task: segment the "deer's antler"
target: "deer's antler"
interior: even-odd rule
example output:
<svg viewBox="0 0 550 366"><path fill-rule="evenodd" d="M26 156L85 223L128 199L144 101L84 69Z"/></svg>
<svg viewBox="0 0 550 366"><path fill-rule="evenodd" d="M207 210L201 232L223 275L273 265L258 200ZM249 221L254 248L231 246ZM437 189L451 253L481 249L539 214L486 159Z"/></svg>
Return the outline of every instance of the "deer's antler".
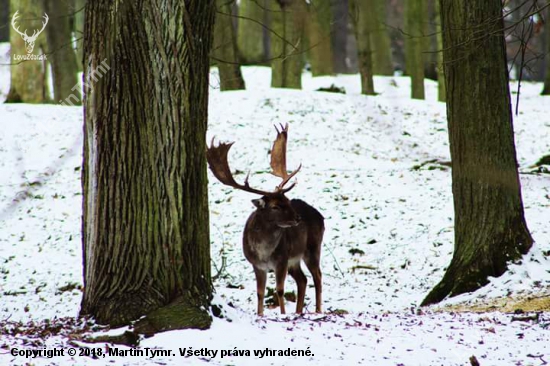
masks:
<svg viewBox="0 0 550 366"><path fill-rule="evenodd" d="M280 132L276 125L277 136L271 151L271 167L273 171L272 174L284 180L278 185L277 190L280 191L287 192L294 187L295 183L285 189L283 189L290 179L296 175L301 168L301 163L298 168L289 174L287 173L286 164L286 151L288 132L288 123L284 126L280 124Z"/></svg>
<svg viewBox="0 0 550 366"><path fill-rule="evenodd" d="M206 157L211 170L214 175L221 183L247 192L263 195L268 195L272 193L267 191L260 190L250 187L248 180L248 174L243 185L237 183L233 177L228 164L227 155L233 143L221 143L216 147L214 144L214 139L213 137L210 147L207 148Z"/></svg>
<svg viewBox="0 0 550 366"><path fill-rule="evenodd" d="M210 168L215 177L222 183L231 187L252 193L263 195L270 195L289 192L295 185L295 183L286 188L284 188L288 181L297 174L301 167L301 165L289 175L286 170L286 148L288 128L288 123L284 128L281 124L281 131L276 128L277 132L277 136L274 142L271 153L271 162L272 174L282 179L282 181L276 188L274 192L261 190L250 187L248 180L248 174L243 185L236 182L230 170L227 157L230 149L233 143L221 143L217 146L214 146L214 138L211 142L210 147L207 148L206 156Z"/></svg>

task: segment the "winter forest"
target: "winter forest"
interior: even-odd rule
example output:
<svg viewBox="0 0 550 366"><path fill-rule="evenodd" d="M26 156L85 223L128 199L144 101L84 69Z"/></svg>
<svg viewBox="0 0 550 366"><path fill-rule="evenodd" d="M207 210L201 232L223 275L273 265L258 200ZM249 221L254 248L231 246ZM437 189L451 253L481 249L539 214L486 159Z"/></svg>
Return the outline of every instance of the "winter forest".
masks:
<svg viewBox="0 0 550 366"><path fill-rule="evenodd" d="M550 359L550 0L0 0L0 365L34 366L55 365L331 365L431 366L548 365Z"/></svg>

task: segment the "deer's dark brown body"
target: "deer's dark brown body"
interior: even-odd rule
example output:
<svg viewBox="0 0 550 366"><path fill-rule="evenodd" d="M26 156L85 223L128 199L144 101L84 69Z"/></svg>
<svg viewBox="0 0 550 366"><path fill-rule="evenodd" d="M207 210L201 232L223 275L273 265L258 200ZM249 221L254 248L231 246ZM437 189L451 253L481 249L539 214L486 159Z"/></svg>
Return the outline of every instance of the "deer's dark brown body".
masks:
<svg viewBox="0 0 550 366"><path fill-rule="evenodd" d="M262 316L264 302L267 272L273 270L276 276L276 289L282 314L285 314L284 297L284 284L287 272L295 279L298 289L296 312L301 314L303 310L307 279L301 269L301 261L303 260L313 276L316 293L316 311L321 313L322 293L322 277L320 269L320 252L324 231L324 220L322 215L314 208L303 201L295 199L290 201L282 194L270 196L265 196L258 200L253 201L258 209L248 217L243 236L243 250L246 258L253 265L257 283L258 309L258 314Z"/></svg>
<svg viewBox="0 0 550 366"><path fill-rule="evenodd" d="M267 271L274 270L276 277L276 287L281 313L285 313L284 296L284 284L287 272L296 280L298 289L296 313L302 313L303 309L307 280L301 269L301 261L303 260L313 276L316 294L316 312L322 312L322 277L320 269L320 253L324 230L324 218L315 208L300 200L295 199L291 201L284 195L296 185L283 188L299 170L302 165L288 175L286 168L286 149L288 124L280 132L277 128L277 136L271 151L271 167L274 175L282 178L282 182L277 186L274 193L249 187L248 176L243 184L237 183L233 177L226 157L233 143L226 144L222 143L215 147L213 142L207 150L207 159L212 172L221 183L248 192L262 195L262 198L252 201L256 208L247 221L243 236L243 248L246 259L253 265L257 283L258 315L263 315Z"/></svg>

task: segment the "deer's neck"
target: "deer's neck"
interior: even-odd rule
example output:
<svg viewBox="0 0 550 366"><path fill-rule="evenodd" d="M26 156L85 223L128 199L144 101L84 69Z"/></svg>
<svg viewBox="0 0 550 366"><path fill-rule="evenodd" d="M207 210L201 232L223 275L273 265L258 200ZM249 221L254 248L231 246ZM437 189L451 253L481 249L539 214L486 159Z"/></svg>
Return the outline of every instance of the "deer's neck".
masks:
<svg viewBox="0 0 550 366"><path fill-rule="evenodd" d="M264 220L260 217L251 217L250 224L245 234L247 237L248 246L247 250L249 254L249 260L261 268L270 269L274 269L274 266L272 262L272 256L273 254L281 244L285 229L281 228L273 223Z"/></svg>
<svg viewBox="0 0 550 366"><path fill-rule="evenodd" d="M250 234L253 241L258 242L262 242L266 245L272 244L276 246L279 242L283 234L284 228L279 227L275 223L264 220L256 216L252 219L251 226Z"/></svg>

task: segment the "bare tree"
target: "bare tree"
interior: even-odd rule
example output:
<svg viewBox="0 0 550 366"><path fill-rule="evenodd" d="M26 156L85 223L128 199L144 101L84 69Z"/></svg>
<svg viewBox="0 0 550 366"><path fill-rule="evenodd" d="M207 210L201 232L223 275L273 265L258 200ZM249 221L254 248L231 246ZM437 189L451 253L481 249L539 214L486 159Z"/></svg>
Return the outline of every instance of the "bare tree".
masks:
<svg viewBox="0 0 550 366"><path fill-rule="evenodd" d="M301 89L301 78L303 66L304 41L305 25L305 19L307 12L307 5L305 1L301 0L278 0L272 3L271 14L271 57L272 79L271 86L276 87Z"/></svg>
<svg viewBox="0 0 550 366"><path fill-rule="evenodd" d="M411 97L417 99L425 99L424 82L424 53L427 49L426 45L427 9L427 0L407 0L405 3L405 31L407 34L405 39L406 67L406 72L411 78Z"/></svg>
<svg viewBox="0 0 550 366"><path fill-rule="evenodd" d="M361 94L374 95L375 93L374 89L373 74L372 50L371 39L373 31L376 26L376 18L374 9L371 3L358 0L349 0L350 11L350 15L355 31L357 43L357 48L359 69L361 77Z"/></svg>
<svg viewBox="0 0 550 366"><path fill-rule="evenodd" d="M473 3L467 0L441 0L445 74L447 89L447 113L452 164L452 183L455 217L455 242L453 258L443 278L425 298L422 305L437 303L447 297L473 291L488 283L488 276L498 277L505 272L509 261L517 260L531 248L533 242L525 221L518 173L511 112L508 73L506 62L501 0L487 0Z"/></svg>
<svg viewBox="0 0 550 366"><path fill-rule="evenodd" d="M9 27L7 26L2 26L9 24L10 8L9 3L10 5L10 0L0 0L0 9L2 9L0 12L0 42L9 42Z"/></svg>
<svg viewBox="0 0 550 366"><path fill-rule="evenodd" d="M232 11L233 1L223 0L216 0L217 11L214 34L214 44L212 52L218 67L220 79L220 88L222 91L227 90L234 90L245 89L245 84L239 63L236 39L236 33L233 25L232 16Z"/></svg>
<svg viewBox="0 0 550 366"><path fill-rule="evenodd" d="M67 1L49 0L41 0L43 10L54 20L47 25L46 31L49 59L52 68L53 88L55 101L61 102L69 98L71 104L81 104L81 88L78 81L78 69L75 52L73 49L72 32L72 28L69 23L69 20L72 12Z"/></svg>
<svg viewBox="0 0 550 366"><path fill-rule="evenodd" d="M370 10L373 16L371 37L373 72L376 75L384 75L391 76L394 72L391 49L391 42L388 30L386 25L387 21L386 12L386 0L374 0L374 8Z"/></svg>
<svg viewBox="0 0 550 366"><path fill-rule="evenodd" d="M74 19L74 36L76 40L76 58L78 69L81 73L83 70L83 37L85 17L85 6L86 0L74 0L74 5L73 9L74 13L73 17Z"/></svg>
<svg viewBox="0 0 550 366"><path fill-rule="evenodd" d="M437 58L437 70L438 92L438 101L442 102L446 102L446 92L444 72L443 55L443 38L441 24L440 8L440 4L439 0L435 0L435 8L436 38L437 50L436 48Z"/></svg>
<svg viewBox="0 0 550 366"><path fill-rule="evenodd" d="M330 75L334 73L332 44L331 40L332 26L332 17L331 2L328 0L312 0L309 9L309 13L306 19L308 46L309 50L308 54L311 65L311 71L313 76Z"/></svg>
<svg viewBox="0 0 550 366"><path fill-rule="evenodd" d="M546 52L545 56L546 68L545 72L544 85L543 89L541 93L543 95L550 95L550 7L546 9L546 16L544 30L546 41Z"/></svg>
<svg viewBox="0 0 550 366"><path fill-rule="evenodd" d="M238 23L237 42L241 63L245 65L252 64L256 64L261 62L265 59L264 55L263 34L263 26L266 25L265 20L265 11L264 0L241 0L238 6Z"/></svg>
<svg viewBox="0 0 550 366"><path fill-rule="evenodd" d="M212 40L215 12L215 0L132 0L121 2L97 0L87 2L84 46L85 110L83 184L83 226L84 292L80 314L93 316L100 323L117 326L147 315L134 326L137 332L146 333L186 327L207 328L212 323L208 310L212 294L210 266L205 134L207 126L209 57Z"/></svg>

